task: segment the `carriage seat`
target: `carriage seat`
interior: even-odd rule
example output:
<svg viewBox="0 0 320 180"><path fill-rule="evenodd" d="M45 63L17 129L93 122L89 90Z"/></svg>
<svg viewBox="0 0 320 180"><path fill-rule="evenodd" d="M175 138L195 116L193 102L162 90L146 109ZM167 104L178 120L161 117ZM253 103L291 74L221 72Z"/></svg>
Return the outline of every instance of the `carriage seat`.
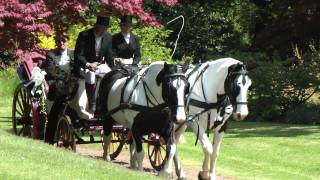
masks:
<svg viewBox="0 0 320 180"><path fill-rule="evenodd" d="M23 60L21 65L17 68L17 73L21 81L30 81L31 79L31 73L34 67L40 67L42 63L45 59L45 56L35 52L33 52Z"/></svg>

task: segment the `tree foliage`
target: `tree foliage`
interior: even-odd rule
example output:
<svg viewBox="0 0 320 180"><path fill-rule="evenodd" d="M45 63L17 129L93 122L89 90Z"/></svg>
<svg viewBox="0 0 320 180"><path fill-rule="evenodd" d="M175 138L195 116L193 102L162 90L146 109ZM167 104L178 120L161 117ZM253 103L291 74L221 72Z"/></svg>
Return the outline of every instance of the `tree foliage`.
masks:
<svg viewBox="0 0 320 180"><path fill-rule="evenodd" d="M38 34L49 35L53 30L57 33L66 32L72 24L85 23L85 19L90 15L99 13L108 14L130 14L138 17L147 25L156 26L160 26L160 22L157 22L153 14L144 10L144 0L101 0L99 1L89 0L69 1L61 0L0 0L0 45L1 43L0 51L8 50L9 49L14 50L17 56L26 55L26 53L40 50L37 45L39 42ZM169 6L172 6L178 1L174 0L156 0L156 2Z"/></svg>
<svg viewBox="0 0 320 180"><path fill-rule="evenodd" d="M160 60L164 60L169 61L170 57L171 49L165 46L168 38L170 31L163 28L156 27L144 26L138 21L134 18L133 27L133 32L139 39L141 51L141 56L142 64L146 64L148 60L155 61ZM88 20L88 25L76 24L70 27L68 33L69 39L70 37L69 44L69 48L74 48L77 37L80 32L84 30L92 27L95 21L95 17ZM47 49L51 49L55 47L54 35L48 37L46 36L40 36L41 43L39 44L41 48ZM112 16L110 19L110 25L107 31L113 34L120 32L119 21L119 17Z"/></svg>
<svg viewBox="0 0 320 180"><path fill-rule="evenodd" d="M252 49L259 51L265 51L271 55L276 52L283 57L286 57L292 55L292 44L298 44L303 50L307 50L310 41L320 41L320 24L318 22L320 18L320 1L314 0L280 0L276 1L264 0L250 0L256 5L257 9L255 17L255 24L253 33L253 38Z"/></svg>
<svg viewBox="0 0 320 180"><path fill-rule="evenodd" d="M315 45L311 44L309 47L310 51L297 57L289 58L285 60L277 60L275 59L271 60L267 55L259 53L241 53L237 52L228 54L230 56L239 59L249 66L257 67L256 68L249 70L249 75L252 79L253 83L252 87L253 89L250 96L250 113L251 119L260 120L269 120L286 121L284 117L291 111L297 107L305 103L314 94L319 91L320 79L319 75L320 69L320 50Z"/></svg>
<svg viewBox="0 0 320 180"><path fill-rule="evenodd" d="M181 0L175 7L171 8L164 7L157 4L150 4L148 5L157 16L157 19L164 23L180 15L183 15L185 19L185 26L180 38L178 47L177 49L176 58L180 59L184 56L188 56L193 57L194 61L198 63L201 58L204 61L211 58L212 54L222 54L233 49L242 49L245 47L249 46L250 40L250 29L252 20L251 20L254 9L251 3L247 0L242 1L238 0L218 1L214 0L202 1ZM174 42L182 24L178 21L167 26L173 30L173 32L170 38Z"/></svg>

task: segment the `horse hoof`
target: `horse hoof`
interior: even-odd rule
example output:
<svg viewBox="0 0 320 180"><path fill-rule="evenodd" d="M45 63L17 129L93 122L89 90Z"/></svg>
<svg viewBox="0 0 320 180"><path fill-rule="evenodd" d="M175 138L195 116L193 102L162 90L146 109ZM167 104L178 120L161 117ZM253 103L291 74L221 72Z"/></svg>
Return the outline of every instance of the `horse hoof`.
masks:
<svg viewBox="0 0 320 180"><path fill-rule="evenodd" d="M105 156L103 156L103 159L108 162L111 162L111 159L109 155Z"/></svg>
<svg viewBox="0 0 320 180"><path fill-rule="evenodd" d="M209 180L209 178L203 178L200 173L199 171L198 175L198 179L201 180Z"/></svg>
<svg viewBox="0 0 320 180"><path fill-rule="evenodd" d="M161 170L158 174L158 176L168 179L172 179L173 178L173 174L171 173L166 172L162 171Z"/></svg>
<svg viewBox="0 0 320 180"><path fill-rule="evenodd" d="M178 180L187 180L187 178L185 177L178 177Z"/></svg>

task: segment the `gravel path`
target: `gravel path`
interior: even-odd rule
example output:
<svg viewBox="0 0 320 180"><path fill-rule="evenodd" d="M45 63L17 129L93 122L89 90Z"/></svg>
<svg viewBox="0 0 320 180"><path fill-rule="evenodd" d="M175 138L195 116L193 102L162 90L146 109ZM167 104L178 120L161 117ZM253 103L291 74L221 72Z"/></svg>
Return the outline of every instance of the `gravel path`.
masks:
<svg viewBox="0 0 320 180"><path fill-rule="evenodd" d="M101 159L102 157L103 152L102 149L100 150L89 148L82 145L77 145L77 153L81 154L82 155L89 156L95 158ZM198 173L199 169L199 167L187 166L184 165L183 168L187 178L189 179L187 180L197 180ZM122 151L118 157L113 162L124 166L128 168L129 168L129 152L127 151ZM156 172L152 167L146 155L143 162L144 171L148 172L152 174L156 175ZM233 177L227 177L217 176L216 180L234 180L237 178Z"/></svg>

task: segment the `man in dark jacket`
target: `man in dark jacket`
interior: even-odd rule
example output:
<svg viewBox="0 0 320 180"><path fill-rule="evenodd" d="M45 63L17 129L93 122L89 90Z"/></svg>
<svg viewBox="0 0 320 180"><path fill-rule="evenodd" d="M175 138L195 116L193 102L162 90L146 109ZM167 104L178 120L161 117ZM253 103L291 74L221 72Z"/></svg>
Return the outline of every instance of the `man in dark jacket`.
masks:
<svg viewBox="0 0 320 180"><path fill-rule="evenodd" d="M86 84L86 90L88 98L89 104L89 110L93 112L95 109L95 71L97 67L98 63L107 63L110 67L114 67L114 61L112 53L112 37L110 33L106 32L107 28L109 24L109 18L102 16L98 16L94 28L80 32L77 39L75 49L75 68L78 69L78 73L80 68L83 68L86 72L85 76Z"/></svg>
<svg viewBox="0 0 320 180"><path fill-rule="evenodd" d="M67 49L69 39L67 35L68 34L59 34L56 38L56 48L52 50L50 50L47 54L46 60L42 63L41 68L45 70L47 74L46 75L46 80L49 86L49 92L47 97L49 101L54 101L57 96L61 95L62 92L67 93L67 91L63 91L68 88L66 82L64 82L64 78L65 78L70 74L72 61L73 57L73 51L69 49ZM48 106L48 110L50 110L51 106L49 104Z"/></svg>

